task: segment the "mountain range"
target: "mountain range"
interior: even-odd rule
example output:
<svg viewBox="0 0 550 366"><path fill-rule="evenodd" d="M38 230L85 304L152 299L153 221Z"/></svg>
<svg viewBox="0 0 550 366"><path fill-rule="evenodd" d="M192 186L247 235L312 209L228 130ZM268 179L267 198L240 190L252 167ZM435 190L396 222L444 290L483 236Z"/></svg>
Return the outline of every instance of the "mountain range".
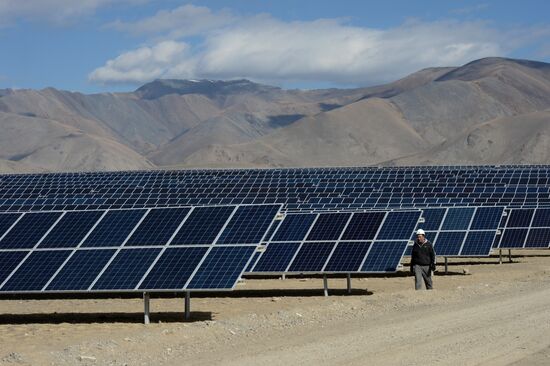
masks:
<svg viewBox="0 0 550 366"><path fill-rule="evenodd" d="M287 90L246 80L154 80L129 93L84 94L48 88L40 90L22 89L0 89L0 172L121 170L199 167L248 167L467 164L545 164L550 162L550 63L500 58L485 58L457 67L427 68L392 83L372 87L349 89Z"/></svg>

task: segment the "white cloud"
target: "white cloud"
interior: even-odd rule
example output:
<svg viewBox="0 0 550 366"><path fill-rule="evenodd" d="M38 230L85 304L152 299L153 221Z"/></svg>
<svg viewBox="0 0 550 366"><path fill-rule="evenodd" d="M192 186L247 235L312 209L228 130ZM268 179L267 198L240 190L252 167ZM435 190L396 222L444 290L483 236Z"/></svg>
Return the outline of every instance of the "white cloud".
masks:
<svg viewBox="0 0 550 366"><path fill-rule="evenodd" d="M161 43L122 54L90 74L90 80L102 83L132 82L141 83L162 77L183 78L220 78L224 79L246 77L254 80L283 83L312 81L339 84L365 85L391 81L426 67L460 65L475 59L490 56L505 56L513 50L507 45L524 44L523 40L514 43L514 33L502 33L483 22L440 21L434 22L409 21L392 29L377 29L351 26L338 19L321 19L313 21L284 22L266 15L258 15L250 17L242 17L237 21L211 21L206 23L199 42L192 47L187 44L174 56L167 59L158 58ZM152 33L161 18L166 19L167 25L161 30L170 35L176 34L188 20L176 21L173 15L176 11L188 12L194 9L182 7L133 24L135 32ZM210 19L215 15L201 7L199 13ZM132 25L120 23L118 28L130 30ZM190 25L191 34L202 32ZM192 24L200 24L201 19L198 14ZM174 44L182 44L180 38L175 39ZM146 49L147 57L142 57Z"/></svg>
<svg viewBox="0 0 550 366"><path fill-rule="evenodd" d="M237 18L231 14L228 10L222 10L216 13L212 12L209 8L187 4L179 7L173 10L162 10L153 16L136 22L124 22L119 20L107 25L107 27L136 35L145 34L166 34L170 38L176 38L186 36L199 34L206 31L224 26L233 23Z"/></svg>
<svg viewBox="0 0 550 366"><path fill-rule="evenodd" d="M117 3L141 3L149 0L0 0L0 25L8 25L19 19L44 21L59 24L63 24L73 22L78 18L82 16L92 14L100 7Z"/></svg>

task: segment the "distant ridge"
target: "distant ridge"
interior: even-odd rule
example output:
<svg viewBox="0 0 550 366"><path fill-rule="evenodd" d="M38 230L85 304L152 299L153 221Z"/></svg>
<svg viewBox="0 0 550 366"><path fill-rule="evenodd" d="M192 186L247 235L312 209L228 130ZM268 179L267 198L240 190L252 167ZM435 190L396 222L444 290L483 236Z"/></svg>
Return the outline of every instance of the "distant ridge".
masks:
<svg viewBox="0 0 550 366"><path fill-rule="evenodd" d="M287 90L246 80L185 80L161 79L150 82L129 93L105 93L88 95L49 88L38 90L0 89L0 172L144 169L163 167L248 167L429 164L463 164L550 163L550 63L493 57L473 61L460 67L428 68L391 83L367 88L306 90Z"/></svg>

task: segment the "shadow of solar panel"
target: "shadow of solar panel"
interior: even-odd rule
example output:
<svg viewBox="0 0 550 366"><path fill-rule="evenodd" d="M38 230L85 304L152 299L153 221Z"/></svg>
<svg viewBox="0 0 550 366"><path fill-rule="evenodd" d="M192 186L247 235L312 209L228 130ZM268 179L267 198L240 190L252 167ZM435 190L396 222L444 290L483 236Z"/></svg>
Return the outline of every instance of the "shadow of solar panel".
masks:
<svg viewBox="0 0 550 366"><path fill-rule="evenodd" d="M504 207L478 207L476 211L472 222L470 228L472 230L497 229L500 223Z"/></svg>
<svg viewBox="0 0 550 366"><path fill-rule="evenodd" d="M348 221L352 213L321 213L318 218L308 235L307 238L308 241L319 240L337 240L340 236Z"/></svg>
<svg viewBox="0 0 550 366"><path fill-rule="evenodd" d="M458 256L463 243L466 236L466 232L440 232L434 242L434 250L437 256Z"/></svg>
<svg viewBox="0 0 550 366"><path fill-rule="evenodd" d="M272 222L280 207L279 205L261 205L259 206L240 206L232 217L223 231L216 244L259 244Z"/></svg>
<svg viewBox="0 0 550 366"><path fill-rule="evenodd" d="M108 212L81 245L81 247L97 247L118 246L122 245L128 236L146 212L146 209L136 209L134 210L113 210Z"/></svg>
<svg viewBox="0 0 550 366"><path fill-rule="evenodd" d="M235 206L222 206L220 207L198 207L194 208L170 244L173 245L200 244L212 244L227 221L231 214L235 210Z"/></svg>
<svg viewBox="0 0 550 366"><path fill-rule="evenodd" d="M0 286L11 273L19 264L21 261L28 253L27 251L18 251L14 252L0 252Z"/></svg>
<svg viewBox="0 0 550 366"><path fill-rule="evenodd" d="M523 229L505 229L501 236L499 248L507 248L505 249L514 248L523 248L528 232L528 228Z"/></svg>
<svg viewBox="0 0 550 366"><path fill-rule="evenodd" d="M138 284L160 252L160 248L146 248L142 249L121 249L93 286L93 290L133 290Z"/></svg>
<svg viewBox="0 0 550 366"><path fill-rule="evenodd" d="M535 213L531 227L550 227L550 209L544 208L538 208Z"/></svg>
<svg viewBox="0 0 550 366"><path fill-rule="evenodd" d="M184 288L187 282L197 266L204 257L209 247L189 247L187 248L170 248L166 249L160 258L153 267L139 287L141 289L153 290L166 289L172 289L176 290Z"/></svg>
<svg viewBox="0 0 550 366"><path fill-rule="evenodd" d="M104 211L74 211L72 212L66 212L64 215L50 232L44 238L39 245L39 248L63 248L76 247L82 240L99 219L103 215Z"/></svg>
<svg viewBox="0 0 550 366"><path fill-rule="evenodd" d="M525 242L525 248L548 248L550 245L550 228L531 228Z"/></svg>
<svg viewBox="0 0 550 366"><path fill-rule="evenodd" d="M272 239L272 241L299 241L303 240L311 226L318 214L287 214Z"/></svg>
<svg viewBox="0 0 550 366"><path fill-rule="evenodd" d="M415 230L419 217L420 219L421 211L396 211L394 212L389 212L375 240L409 240L411 233Z"/></svg>
<svg viewBox="0 0 550 366"><path fill-rule="evenodd" d="M341 239L344 240L373 240L375 237L385 216L386 212L367 212L363 213L354 213Z"/></svg>
<svg viewBox="0 0 550 366"><path fill-rule="evenodd" d="M507 222L506 227L511 228L516 228L529 227L533 217L534 213L534 209L512 209Z"/></svg>
<svg viewBox="0 0 550 366"><path fill-rule="evenodd" d="M336 243L334 242L317 242L315 243L303 243L296 256L289 267L289 272L320 272L323 268Z"/></svg>
<svg viewBox="0 0 550 366"><path fill-rule="evenodd" d="M255 272L285 272L300 245L299 241L294 243L290 242L288 243L269 243L265 250L261 255L253 270Z"/></svg>
<svg viewBox="0 0 550 366"><path fill-rule="evenodd" d="M325 272L347 272L345 273L358 272L367 253L371 243L362 241L364 242L340 242L337 246L324 269Z"/></svg>
<svg viewBox="0 0 550 366"><path fill-rule="evenodd" d="M87 290L105 266L115 253L116 249L109 249L105 250L77 250L74 254L50 283L45 290L51 291L72 290Z"/></svg>
<svg viewBox="0 0 550 366"><path fill-rule="evenodd" d="M188 284L186 289L232 289L240 277L257 248L254 246L226 246L224 247L213 247Z"/></svg>
<svg viewBox="0 0 550 366"><path fill-rule="evenodd" d="M460 254L462 256L488 256L492 248L492 244L496 235L496 231L472 231L467 234L467 236Z"/></svg>
<svg viewBox="0 0 550 366"><path fill-rule="evenodd" d="M426 231L435 231L439 229L443 220L446 210L445 208L437 208L435 209L423 209L422 217L424 218L425 222L420 224L418 224L418 228L421 228Z"/></svg>
<svg viewBox="0 0 550 366"><path fill-rule="evenodd" d="M0 239L5 234L8 229L12 226L19 217L22 214L15 214L3 213L5 214L0 214Z"/></svg>
<svg viewBox="0 0 550 366"><path fill-rule="evenodd" d="M175 232L190 210L189 208L164 208L162 209L152 209L145 217L125 244L125 246L165 245Z"/></svg>
<svg viewBox="0 0 550 366"><path fill-rule="evenodd" d="M67 250L58 250L54 251L38 251L32 253L13 274L0 290L4 292L40 291L70 254L73 251Z"/></svg>
<svg viewBox="0 0 550 366"><path fill-rule="evenodd" d="M47 213L26 213L8 233L4 236L0 242L0 249L12 249L33 248L60 216L61 212L49 212Z"/></svg>
<svg viewBox="0 0 550 366"><path fill-rule="evenodd" d="M408 242L409 241L389 241L385 242L374 242L371 247L363 264L361 270L363 272L395 272L400 263Z"/></svg>
<svg viewBox="0 0 550 366"><path fill-rule="evenodd" d="M442 225L441 230L468 230L471 220L475 210L474 208L450 208L447 210L447 214Z"/></svg>

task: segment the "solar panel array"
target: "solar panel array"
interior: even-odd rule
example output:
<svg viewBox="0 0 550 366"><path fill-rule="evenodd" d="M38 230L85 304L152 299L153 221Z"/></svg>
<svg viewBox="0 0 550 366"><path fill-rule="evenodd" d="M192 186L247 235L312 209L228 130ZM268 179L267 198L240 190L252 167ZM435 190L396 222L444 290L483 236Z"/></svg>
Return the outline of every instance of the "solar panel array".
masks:
<svg viewBox="0 0 550 366"><path fill-rule="evenodd" d="M410 238L421 215L421 210L411 210L407 211L379 211L323 213L288 213L272 236L267 238L267 244L247 271L255 274L284 273L366 273L395 272L401 260Z"/></svg>
<svg viewBox="0 0 550 366"><path fill-rule="evenodd" d="M499 227L504 211L504 207L453 207L449 208L440 208L424 209L423 214L424 222L419 224L417 228L422 228L426 233L426 237L433 243L436 255L448 257L457 256L473 256L477 257L490 255L495 239L499 231ZM406 254L410 254L410 249L409 247Z"/></svg>
<svg viewBox="0 0 550 366"><path fill-rule="evenodd" d="M501 222L501 233L500 240L496 243L499 249L515 249L528 248L533 249L550 248L550 208L524 209L514 209L507 210L506 215Z"/></svg>
<svg viewBox="0 0 550 366"><path fill-rule="evenodd" d="M182 207L118 210L34 212L0 214L0 293L50 292L104 292L218 290L231 289L244 271L280 209L281 205L243 205L239 206L195 207Z"/></svg>
<svg viewBox="0 0 550 366"><path fill-rule="evenodd" d="M497 206L520 207L550 206L550 166L441 166L437 167L383 167L262 169L113 172L8 175L0 175L0 211L61 210L91 210L96 209L248 204L283 204L286 211L305 210L337 210L440 207L457 206Z"/></svg>

